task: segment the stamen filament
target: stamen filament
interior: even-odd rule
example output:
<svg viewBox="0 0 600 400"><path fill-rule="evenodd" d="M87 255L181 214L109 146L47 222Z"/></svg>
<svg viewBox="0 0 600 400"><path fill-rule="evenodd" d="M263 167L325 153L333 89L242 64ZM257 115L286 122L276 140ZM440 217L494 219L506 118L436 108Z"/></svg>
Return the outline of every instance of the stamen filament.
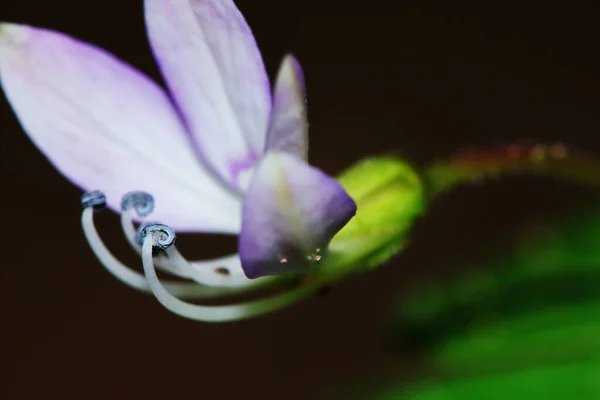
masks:
<svg viewBox="0 0 600 400"><path fill-rule="evenodd" d="M272 277L264 279L259 279L251 280L246 277L241 268L241 263L237 254L211 260L189 263L176 248L176 246L171 246L165 250L168 257L169 262L173 263L174 267L189 274L189 277L199 283L208 286L224 287L254 288L263 286L268 283L273 281ZM223 266L228 270L228 275L223 275L213 272L218 268Z"/></svg>
<svg viewBox="0 0 600 400"><path fill-rule="evenodd" d="M183 278L191 279L202 285L214 287L221 287L245 289L250 290L259 288L274 282L274 278L269 277L260 279L251 280L246 277L241 267L239 256L235 254L210 260L189 262L174 246L170 246L166 251L168 258L160 255L155 258L155 265L161 270ZM122 212L120 220L122 228L127 240L135 251L141 255L142 248L137 241L138 234L133 222L133 217L134 209L127 209ZM220 268L227 270L227 276L216 272Z"/></svg>
<svg viewBox="0 0 600 400"><path fill-rule="evenodd" d="M265 314L278 310L312 295L320 286L317 279L305 285L282 294L269 298L236 304L220 306L204 306L187 303L172 295L159 280L155 269L152 249L158 238L159 232L155 232L144 239L142 250L143 269L148 283L157 300L168 310L178 315L189 319L207 322L220 322L240 320Z"/></svg>
<svg viewBox="0 0 600 400"><path fill-rule="evenodd" d="M81 220L84 233L87 240L93 252L105 268L110 273L119 280L129 286L140 291L150 293L151 289L144 275L136 271L131 269L114 257L102 241L95 227L93 219L94 211L93 207L86 207L83 211ZM204 287L195 283L168 281L164 284L166 290L170 293L181 298L214 298L243 292L238 288L226 288Z"/></svg>
<svg viewBox="0 0 600 400"><path fill-rule="evenodd" d="M136 211L132 209L122 210L120 221L123 232L126 239L134 251L136 251L141 257L141 247L137 240L138 233L133 221L133 215ZM189 274L179 269L165 257L162 255L155 256L157 267L162 270L178 277L190 279Z"/></svg>

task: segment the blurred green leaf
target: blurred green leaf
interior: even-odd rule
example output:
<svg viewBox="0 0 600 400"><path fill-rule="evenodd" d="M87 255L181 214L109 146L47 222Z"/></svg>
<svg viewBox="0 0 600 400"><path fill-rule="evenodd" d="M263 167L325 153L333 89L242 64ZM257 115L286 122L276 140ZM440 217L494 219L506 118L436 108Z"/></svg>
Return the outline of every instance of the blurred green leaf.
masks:
<svg viewBox="0 0 600 400"><path fill-rule="evenodd" d="M373 398L379 400L405 399L416 400L504 400L508 399L515 400L591 400L600 398L600 360L593 361L558 365L527 369L508 373L491 375L481 378L450 381L424 381L408 389L400 388L393 389Z"/></svg>
<svg viewBox="0 0 600 400"><path fill-rule="evenodd" d="M447 377L463 377L513 371L530 367L600 358L600 206L580 210L573 216L558 218L535 229L528 226L519 241L497 258L448 283L438 284L402 300L393 317L387 340L402 342L404 346L425 350L437 375Z"/></svg>

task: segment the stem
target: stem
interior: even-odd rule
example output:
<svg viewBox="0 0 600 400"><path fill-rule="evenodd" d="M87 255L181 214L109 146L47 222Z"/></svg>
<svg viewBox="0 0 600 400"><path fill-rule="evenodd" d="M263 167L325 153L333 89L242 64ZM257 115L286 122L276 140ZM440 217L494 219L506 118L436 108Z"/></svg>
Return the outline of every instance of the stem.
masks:
<svg viewBox="0 0 600 400"><path fill-rule="evenodd" d="M442 193L459 185L467 183L476 183L488 178L493 178L506 175L512 175L529 174L555 177L587 186L600 187L600 160L584 151L570 148L563 144L544 145L540 144L512 144L481 147L464 151L449 159L435 163L425 170L424 177L431 197L435 197Z"/></svg>

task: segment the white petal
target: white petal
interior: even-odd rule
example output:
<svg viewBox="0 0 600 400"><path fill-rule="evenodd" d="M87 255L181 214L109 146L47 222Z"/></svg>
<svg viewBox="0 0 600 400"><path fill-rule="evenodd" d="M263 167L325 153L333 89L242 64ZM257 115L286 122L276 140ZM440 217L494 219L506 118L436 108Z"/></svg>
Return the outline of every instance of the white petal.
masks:
<svg viewBox="0 0 600 400"><path fill-rule="evenodd" d="M157 202L153 217L179 230L196 231L238 232L241 222L240 201L225 189L201 164L195 156L185 130L163 90L141 73L104 51L56 32L13 24L0 24L0 78L7 97L23 127L35 144L61 173L84 190L100 189L106 193L110 207L118 210L122 195L135 189L151 193Z"/></svg>
<svg viewBox="0 0 600 400"><path fill-rule="evenodd" d="M235 188L241 191L240 175L262 156L271 105L270 86L260 54L251 31L244 18L231 0L145 0L146 18L149 37L159 65L170 89L205 161L226 181Z"/></svg>

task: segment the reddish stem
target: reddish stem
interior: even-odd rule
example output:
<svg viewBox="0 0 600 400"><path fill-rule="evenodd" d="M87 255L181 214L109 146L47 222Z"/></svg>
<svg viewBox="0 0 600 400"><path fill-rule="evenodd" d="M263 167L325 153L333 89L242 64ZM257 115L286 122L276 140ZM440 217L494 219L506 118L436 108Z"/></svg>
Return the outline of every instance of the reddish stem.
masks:
<svg viewBox="0 0 600 400"><path fill-rule="evenodd" d="M546 145L542 144L526 144L499 145L471 149L461 152L447 160L435 163L426 169L424 175L432 197L437 195L460 184L480 182L485 179L508 175L532 174L554 177L589 186L600 187L600 159L589 154L584 151L571 148L563 144Z"/></svg>

